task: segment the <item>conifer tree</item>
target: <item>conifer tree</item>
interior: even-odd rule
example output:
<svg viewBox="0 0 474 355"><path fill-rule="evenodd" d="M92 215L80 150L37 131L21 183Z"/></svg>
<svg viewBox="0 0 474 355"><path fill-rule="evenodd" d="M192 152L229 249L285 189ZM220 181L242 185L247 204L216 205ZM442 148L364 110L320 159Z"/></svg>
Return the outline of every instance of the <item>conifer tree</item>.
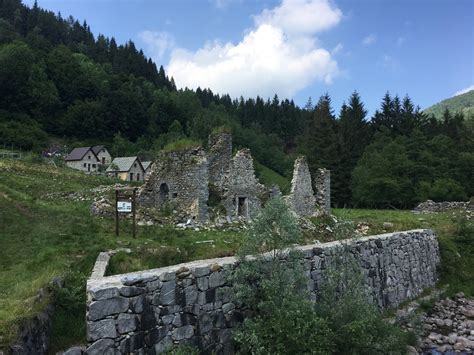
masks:
<svg viewBox="0 0 474 355"><path fill-rule="evenodd" d="M366 119L367 112L362 102L358 93L354 91L349 100L349 104L342 106L339 118L339 125L338 134L339 140L340 162L339 175L337 178L341 180L339 192L336 202L342 205L350 204L352 195L351 190L351 175L353 170L363 153L365 148L368 144L370 139L370 130L369 125Z"/></svg>

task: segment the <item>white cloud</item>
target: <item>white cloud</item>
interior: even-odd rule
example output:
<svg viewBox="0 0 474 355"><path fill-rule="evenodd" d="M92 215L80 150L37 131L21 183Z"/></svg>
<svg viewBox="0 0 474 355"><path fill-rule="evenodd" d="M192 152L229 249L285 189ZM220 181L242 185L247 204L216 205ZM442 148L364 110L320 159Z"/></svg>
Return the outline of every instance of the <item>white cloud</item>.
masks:
<svg viewBox="0 0 474 355"><path fill-rule="evenodd" d="M369 46L375 43L377 39L376 35L374 34L369 34L369 35L365 37L362 41L362 44L366 46Z"/></svg>
<svg viewBox="0 0 474 355"><path fill-rule="evenodd" d="M180 48L173 49L166 73L173 76L178 87L198 88L197 87L209 88L218 93L228 93L235 98L241 95L248 97L258 95L266 97L276 93L281 96L290 97L316 80L328 84L340 73L337 63L332 57L329 51L317 45L315 34L335 26L341 19L342 13L327 0L283 0L279 7L264 10L261 14L254 16L254 26L246 31L242 39L237 43L210 42L195 52ZM335 51L342 49L342 45Z"/></svg>
<svg viewBox="0 0 474 355"><path fill-rule="evenodd" d="M324 0L283 0L280 6L270 9L266 9L259 15L253 17L256 25L268 24L281 29L288 34L304 34L309 35L332 28L339 23L342 17L341 10L331 5L330 1Z"/></svg>
<svg viewBox="0 0 474 355"><path fill-rule="evenodd" d="M161 59L167 51L172 49L175 45L174 40L171 34L165 32L147 31L149 30L139 33L139 37L148 47L150 51L152 57L157 59Z"/></svg>
<svg viewBox="0 0 474 355"><path fill-rule="evenodd" d="M474 90L474 85L472 85L459 91L454 94L453 97L456 96L461 95L470 91Z"/></svg>

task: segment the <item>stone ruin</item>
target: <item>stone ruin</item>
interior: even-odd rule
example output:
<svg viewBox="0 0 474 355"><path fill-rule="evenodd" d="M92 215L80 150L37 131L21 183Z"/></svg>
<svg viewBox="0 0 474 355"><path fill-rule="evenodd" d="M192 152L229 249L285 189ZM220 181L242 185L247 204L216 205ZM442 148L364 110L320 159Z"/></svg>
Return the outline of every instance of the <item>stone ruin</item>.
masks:
<svg viewBox="0 0 474 355"><path fill-rule="evenodd" d="M412 212L419 213L440 213L449 211L454 210L461 210L470 211L474 212L474 202L472 201L461 202L457 201L449 201L435 202L431 200L426 201L421 203L414 208Z"/></svg>
<svg viewBox="0 0 474 355"><path fill-rule="evenodd" d="M313 191L311 177L306 157L300 156L295 161L292 181L291 184L291 191L289 196L287 196L286 200L291 209L300 216L312 216L315 212L316 198Z"/></svg>
<svg viewBox="0 0 474 355"><path fill-rule="evenodd" d="M176 220L188 223L205 223L214 218L219 218L229 222L240 220L249 221L256 215L265 200L271 197L280 195L279 189L275 186L268 190L257 179L250 150L245 148L238 151L232 157L232 136L228 132L209 136L208 149L195 147L180 151L161 152L152 166L143 186L139 189L138 202L140 208L161 211L172 211ZM292 210L300 217L312 216L323 213L330 213L330 177L328 169L321 169L313 182L305 157L298 157L295 162L291 190L290 194L284 198Z"/></svg>
<svg viewBox="0 0 474 355"><path fill-rule="evenodd" d="M330 214L331 210L331 198L330 175L330 170L325 169L321 168L317 170L317 173L314 179L314 189L316 192L316 203L321 213Z"/></svg>
<svg viewBox="0 0 474 355"><path fill-rule="evenodd" d="M151 167L144 184L139 191L138 202L141 207L163 210L167 209L177 211L179 219L186 219L190 218L197 221L206 221L208 218L208 207L207 205L209 193L208 185L209 177L208 161L206 152L202 148L198 147L182 151L164 152L161 153Z"/></svg>

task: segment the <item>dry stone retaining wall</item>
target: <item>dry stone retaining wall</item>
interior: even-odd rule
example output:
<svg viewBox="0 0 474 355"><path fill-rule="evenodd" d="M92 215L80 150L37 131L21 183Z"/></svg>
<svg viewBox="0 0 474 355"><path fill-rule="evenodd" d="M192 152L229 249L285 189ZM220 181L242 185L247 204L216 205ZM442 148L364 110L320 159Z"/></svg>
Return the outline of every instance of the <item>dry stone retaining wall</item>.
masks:
<svg viewBox="0 0 474 355"><path fill-rule="evenodd" d="M233 289L228 279L229 271L237 265L234 257L204 260L146 271L105 277L100 277L108 258L102 253L93 276L87 282L87 324L88 354L143 353L159 353L183 344L195 345L207 353L233 353L231 337L233 328L243 321L244 314L233 302ZM366 284L375 303L382 307L397 306L403 301L421 293L423 289L434 285L437 279L436 268L439 262L439 252L437 238L431 230L415 230L367 237L347 242L352 252L362 266ZM312 299L316 299L317 290L325 270L340 247L340 241L299 247L303 254L308 286Z"/></svg>

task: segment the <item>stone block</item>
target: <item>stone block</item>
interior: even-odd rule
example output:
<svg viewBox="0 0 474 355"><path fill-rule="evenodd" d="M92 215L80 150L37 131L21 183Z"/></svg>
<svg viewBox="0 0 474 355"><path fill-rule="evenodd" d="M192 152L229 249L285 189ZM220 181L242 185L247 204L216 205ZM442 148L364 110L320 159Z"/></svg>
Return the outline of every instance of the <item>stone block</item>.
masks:
<svg viewBox="0 0 474 355"><path fill-rule="evenodd" d="M117 319L117 328L119 333L122 334L130 332L135 331L137 327L137 316L133 314L125 313L120 313Z"/></svg>
<svg viewBox="0 0 474 355"><path fill-rule="evenodd" d="M197 283L197 286L200 291L206 291L209 287L209 281L208 277L200 277L196 279Z"/></svg>
<svg viewBox="0 0 474 355"><path fill-rule="evenodd" d="M89 342L104 338L115 338L117 335L115 324L115 319L106 319L101 321L93 322L87 322L87 338Z"/></svg>
<svg viewBox="0 0 474 355"><path fill-rule="evenodd" d="M180 327L172 331L172 336L173 340L178 341L185 339L190 339L194 334L194 330L193 326L189 325L184 326Z"/></svg>
<svg viewBox="0 0 474 355"><path fill-rule="evenodd" d="M131 311L137 314L142 313L143 311L145 296L143 295L139 295L141 296L134 297L130 299L130 307Z"/></svg>
<svg viewBox="0 0 474 355"><path fill-rule="evenodd" d="M86 349L86 354L89 355L114 355L115 353L114 344L115 346L114 340L110 339L100 339L95 342Z"/></svg>
<svg viewBox="0 0 474 355"><path fill-rule="evenodd" d="M89 306L89 310L87 316L88 320L94 321L105 318L107 316L125 312L128 310L129 304L129 299L122 297L115 297L107 300L99 301L92 302Z"/></svg>
<svg viewBox="0 0 474 355"><path fill-rule="evenodd" d="M173 281L169 281L163 282L163 283L160 294L160 303L163 305L173 305L175 304L176 296L176 282L174 279Z"/></svg>
<svg viewBox="0 0 474 355"><path fill-rule="evenodd" d="M209 287L212 288L218 287L224 285L225 283L224 273L220 271L216 271L216 272L211 273L209 277Z"/></svg>
<svg viewBox="0 0 474 355"><path fill-rule="evenodd" d="M200 266L195 268L194 267L193 273L196 278L197 278L209 275L210 274L210 270L209 266Z"/></svg>
<svg viewBox="0 0 474 355"><path fill-rule="evenodd" d="M93 287L88 290L88 292L92 299L96 301L109 299L112 298L119 296L119 292L117 287L101 288L97 287Z"/></svg>

